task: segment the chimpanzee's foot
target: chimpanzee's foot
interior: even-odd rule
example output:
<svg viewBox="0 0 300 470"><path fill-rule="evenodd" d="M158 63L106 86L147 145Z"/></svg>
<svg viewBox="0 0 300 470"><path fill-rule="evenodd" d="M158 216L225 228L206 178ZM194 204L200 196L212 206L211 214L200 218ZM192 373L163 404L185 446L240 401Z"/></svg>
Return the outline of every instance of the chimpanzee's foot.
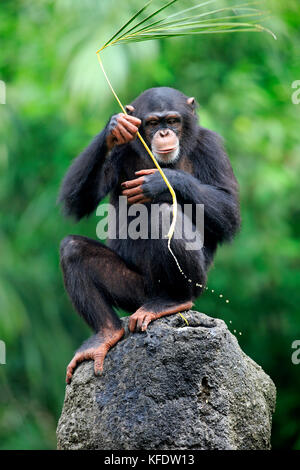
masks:
<svg viewBox="0 0 300 470"><path fill-rule="evenodd" d="M93 336L93 337L87 340L75 354L72 360L67 367L66 379L66 383L70 383L74 370L78 364L86 360L94 359L94 371L96 375L102 375L104 359L107 353L123 336L125 332L124 327L119 330L106 330Z"/></svg>
<svg viewBox="0 0 300 470"><path fill-rule="evenodd" d="M182 311L189 310L193 305L193 301L186 301L182 303L177 303L177 304L170 302L166 303L162 300L163 301L148 302L138 309L135 313L130 316L128 326L130 331L133 332L137 330L145 331L149 323L161 317L177 313Z"/></svg>

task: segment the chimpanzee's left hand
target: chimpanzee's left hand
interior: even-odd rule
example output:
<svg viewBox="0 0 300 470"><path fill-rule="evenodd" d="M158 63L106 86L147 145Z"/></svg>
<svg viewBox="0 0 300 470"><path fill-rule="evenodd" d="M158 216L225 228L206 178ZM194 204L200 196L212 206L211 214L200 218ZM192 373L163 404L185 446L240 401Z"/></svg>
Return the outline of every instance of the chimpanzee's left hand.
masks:
<svg viewBox="0 0 300 470"><path fill-rule="evenodd" d="M143 170L137 171L135 173L139 178L122 183L122 195L126 196L128 200L128 204L139 203L144 203L152 201L154 197L163 192L165 188L165 183L157 169L147 169Z"/></svg>

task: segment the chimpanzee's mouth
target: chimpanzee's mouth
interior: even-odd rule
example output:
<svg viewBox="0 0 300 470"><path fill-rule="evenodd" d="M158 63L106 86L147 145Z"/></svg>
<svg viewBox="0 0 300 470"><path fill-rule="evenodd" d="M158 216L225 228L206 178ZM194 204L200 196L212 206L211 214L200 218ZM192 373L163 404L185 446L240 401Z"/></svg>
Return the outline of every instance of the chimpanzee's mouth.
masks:
<svg viewBox="0 0 300 470"><path fill-rule="evenodd" d="M158 162L165 164L173 163L178 159L179 155L179 146L174 146L176 147L162 149L158 150L154 148L152 148L153 153L156 158L157 158Z"/></svg>
<svg viewBox="0 0 300 470"><path fill-rule="evenodd" d="M178 147L175 147L167 149L156 150L156 153L161 154L167 154L172 152L176 150L177 148Z"/></svg>

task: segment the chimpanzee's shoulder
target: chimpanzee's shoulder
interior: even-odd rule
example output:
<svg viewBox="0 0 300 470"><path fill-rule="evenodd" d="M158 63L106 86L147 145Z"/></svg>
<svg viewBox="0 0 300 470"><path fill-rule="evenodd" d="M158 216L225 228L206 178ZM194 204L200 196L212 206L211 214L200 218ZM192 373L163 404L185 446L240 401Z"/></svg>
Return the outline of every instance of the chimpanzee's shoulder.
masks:
<svg viewBox="0 0 300 470"><path fill-rule="evenodd" d="M198 130L197 137L199 142L207 143L211 144L215 143L219 144L223 144L223 138L216 132L207 128L200 126L198 126Z"/></svg>

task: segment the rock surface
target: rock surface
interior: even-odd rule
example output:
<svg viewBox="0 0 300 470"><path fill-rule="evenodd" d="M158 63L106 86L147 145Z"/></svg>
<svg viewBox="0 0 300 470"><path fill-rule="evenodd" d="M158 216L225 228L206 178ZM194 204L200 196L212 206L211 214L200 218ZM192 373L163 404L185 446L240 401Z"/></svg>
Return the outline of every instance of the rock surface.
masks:
<svg viewBox="0 0 300 470"><path fill-rule="evenodd" d="M63 410L57 427L58 449L90 449L121 450L144 449L148 450L187 449L270 449L271 419L275 406L276 388L267 374L240 349L236 338L231 334L222 320L211 318L201 313L191 311L185 314L190 326L178 315L162 318L149 325L147 332L129 334L109 352L104 365L104 374L100 377L94 376L92 360L81 364L76 370L71 384L67 386Z"/></svg>

